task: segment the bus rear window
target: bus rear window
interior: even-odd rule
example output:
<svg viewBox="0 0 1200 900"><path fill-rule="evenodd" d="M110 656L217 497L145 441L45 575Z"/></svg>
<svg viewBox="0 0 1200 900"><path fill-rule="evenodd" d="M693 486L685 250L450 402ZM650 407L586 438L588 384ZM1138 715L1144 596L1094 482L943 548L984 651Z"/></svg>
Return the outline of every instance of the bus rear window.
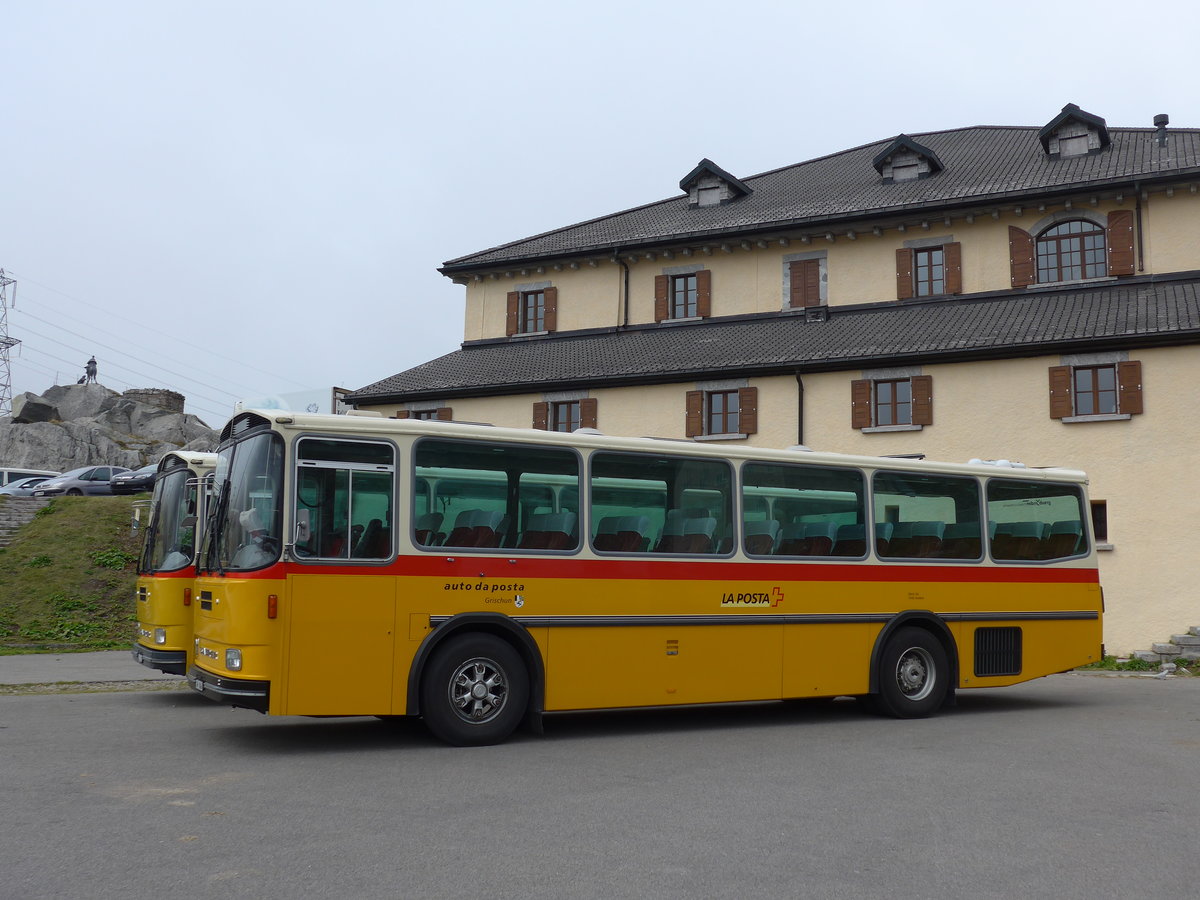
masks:
<svg viewBox="0 0 1200 900"><path fill-rule="evenodd" d="M993 558L999 561L1036 561L1057 559L1084 554L1089 550L1082 491L1077 485L1048 482L1029 482L1005 479L990 479L987 485L989 540Z"/></svg>

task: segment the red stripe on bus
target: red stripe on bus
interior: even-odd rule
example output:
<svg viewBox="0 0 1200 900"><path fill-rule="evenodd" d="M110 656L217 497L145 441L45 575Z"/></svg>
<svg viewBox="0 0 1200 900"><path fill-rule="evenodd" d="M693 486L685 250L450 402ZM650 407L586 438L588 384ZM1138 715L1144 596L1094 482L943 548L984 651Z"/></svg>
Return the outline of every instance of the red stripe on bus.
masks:
<svg viewBox="0 0 1200 900"><path fill-rule="evenodd" d="M283 563L252 572L226 572L228 578L277 579L299 574L417 577L462 580L472 578L507 580L521 578L609 580L753 581L766 582L887 582L1075 584L1099 583L1098 569L1016 565L1008 566L913 564L909 565L788 562L759 563L699 561L693 558L676 560L650 560L481 556L429 556L401 556L388 565L332 565Z"/></svg>

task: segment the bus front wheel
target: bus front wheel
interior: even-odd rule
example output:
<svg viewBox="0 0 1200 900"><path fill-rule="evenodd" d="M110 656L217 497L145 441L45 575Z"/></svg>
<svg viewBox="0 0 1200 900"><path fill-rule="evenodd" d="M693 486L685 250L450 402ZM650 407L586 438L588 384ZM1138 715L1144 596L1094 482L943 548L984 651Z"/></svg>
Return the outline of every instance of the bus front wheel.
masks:
<svg viewBox="0 0 1200 900"><path fill-rule="evenodd" d="M878 665L879 691L873 697L876 708L882 713L898 718L917 718L929 716L939 708L945 699L948 687L949 667L946 652L938 639L928 631L914 627L905 627L897 630L888 640L880 656Z"/></svg>
<svg viewBox="0 0 1200 900"><path fill-rule="evenodd" d="M525 712L529 694L529 678L522 659L513 647L499 638L486 634L466 634L446 640L445 644L435 650L423 674L421 688L421 713L431 733L448 743L459 746L492 744L505 740L520 722Z"/></svg>

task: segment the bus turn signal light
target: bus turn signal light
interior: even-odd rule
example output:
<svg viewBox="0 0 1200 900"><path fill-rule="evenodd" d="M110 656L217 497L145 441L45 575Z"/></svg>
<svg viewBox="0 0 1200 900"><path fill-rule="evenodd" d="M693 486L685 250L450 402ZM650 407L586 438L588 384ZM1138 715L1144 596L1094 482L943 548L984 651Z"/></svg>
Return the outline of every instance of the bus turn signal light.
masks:
<svg viewBox="0 0 1200 900"><path fill-rule="evenodd" d="M189 587L183 589L183 604L186 608L191 605L191 588Z"/></svg>
<svg viewBox="0 0 1200 900"><path fill-rule="evenodd" d="M278 606L278 599L276 594L269 594L268 599L267 614L269 619L273 619L277 618Z"/></svg>

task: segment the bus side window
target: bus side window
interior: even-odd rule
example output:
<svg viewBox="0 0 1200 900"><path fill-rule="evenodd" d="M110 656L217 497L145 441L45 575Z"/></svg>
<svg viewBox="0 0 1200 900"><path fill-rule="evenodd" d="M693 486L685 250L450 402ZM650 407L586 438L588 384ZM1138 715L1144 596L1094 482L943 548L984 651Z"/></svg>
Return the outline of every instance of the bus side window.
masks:
<svg viewBox="0 0 1200 900"><path fill-rule="evenodd" d="M743 551L749 555L862 557L866 555L865 524L866 519L865 486L862 473L858 470L789 463L746 462L742 470L743 511L747 518L743 523Z"/></svg>

